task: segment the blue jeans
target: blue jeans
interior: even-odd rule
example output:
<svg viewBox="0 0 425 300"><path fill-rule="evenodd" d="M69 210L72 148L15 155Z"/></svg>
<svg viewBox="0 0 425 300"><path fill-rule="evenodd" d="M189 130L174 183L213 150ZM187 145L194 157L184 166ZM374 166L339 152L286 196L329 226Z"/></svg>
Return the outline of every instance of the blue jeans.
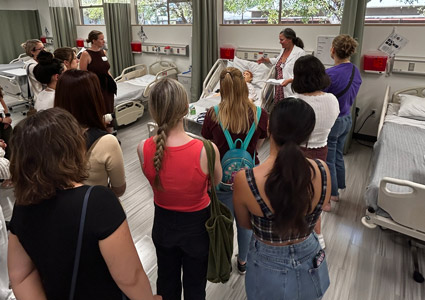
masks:
<svg viewBox="0 0 425 300"><path fill-rule="evenodd" d="M250 245L250 250L248 256L245 286L248 300L259 299L283 299L304 300L321 299L329 286L330 283L326 259L316 268L313 264L315 257L319 252L321 248L316 235L312 233L307 239L297 244L285 246L274 246L268 245L258 240L253 235Z"/></svg>
<svg viewBox="0 0 425 300"><path fill-rule="evenodd" d="M345 180L345 168L343 156L343 151L346 138L350 130L352 125L352 121L351 114L346 116L338 117L329 134L327 144L328 148L328 152L326 162L329 168L331 177L331 196L338 196L338 189L343 189L346 187Z"/></svg>
<svg viewBox="0 0 425 300"><path fill-rule="evenodd" d="M243 262L247 262L248 249L252 234L252 230L246 229L240 226L236 220L237 231L238 251L238 257L239 261ZM217 190L217 195L218 199L228 207L234 217L233 196L233 191L227 192Z"/></svg>

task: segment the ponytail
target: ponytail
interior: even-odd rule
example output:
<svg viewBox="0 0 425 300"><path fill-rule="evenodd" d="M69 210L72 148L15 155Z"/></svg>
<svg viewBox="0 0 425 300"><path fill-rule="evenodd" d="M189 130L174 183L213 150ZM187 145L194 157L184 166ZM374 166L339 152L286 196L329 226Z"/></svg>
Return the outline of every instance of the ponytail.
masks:
<svg viewBox="0 0 425 300"><path fill-rule="evenodd" d="M281 146L272 169L265 183L265 191L267 196L274 211L275 218L274 221L274 230L282 234L302 233L307 231L308 225L305 219L305 215L311 210L311 200L314 194L312 181L311 179L314 174L314 170L309 162L305 157L299 146L294 141L290 141Z"/></svg>
<svg viewBox="0 0 425 300"><path fill-rule="evenodd" d="M302 49L304 49L304 44L302 40L298 37L297 37L294 39L293 40L294 45Z"/></svg>
<svg viewBox="0 0 425 300"><path fill-rule="evenodd" d="M270 115L269 124L269 130L272 141L279 150L273 166L265 182L265 192L274 211L274 231L279 234L286 236L288 234L295 235L305 233L308 228L305 217L311 209L311 203L314 193L312 181L312 176L314 176L314 170L309 161L305 157L299 145L307 141L315 126L315 113L311 106L301 99L293 98L286 98L276 104Z"/></svg>

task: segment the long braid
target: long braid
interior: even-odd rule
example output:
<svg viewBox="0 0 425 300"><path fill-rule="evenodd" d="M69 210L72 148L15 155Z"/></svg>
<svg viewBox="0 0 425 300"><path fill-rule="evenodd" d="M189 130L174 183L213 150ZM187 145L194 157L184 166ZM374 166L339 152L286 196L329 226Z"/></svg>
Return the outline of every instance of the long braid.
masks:
<svg viewBox="0 0 425 300"><path fill-rule="evenodd" d="M162 186L159 174L160 171L162 166L162 161L164 154L166 143L167 136L166 134L167 124L163 124L163 125L159 127L155 141L156 147L156 151L153 160L153 162L156 172L154 183L154 186L156 189L163 190L163 186Z"/></svg>

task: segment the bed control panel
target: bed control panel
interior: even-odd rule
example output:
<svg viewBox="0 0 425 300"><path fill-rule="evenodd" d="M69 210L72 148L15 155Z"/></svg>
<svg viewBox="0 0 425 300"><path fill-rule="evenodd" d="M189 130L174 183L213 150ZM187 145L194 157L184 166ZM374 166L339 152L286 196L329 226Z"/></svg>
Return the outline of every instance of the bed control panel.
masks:
<svg viewBox="0 0 425 300"><path fill-rule="evenodd" d="M170 44L150 43L146 43L142 44L142 53L153 54L169 55L182 56L189 56L189 46L187 45L175 44Z"/></svg>

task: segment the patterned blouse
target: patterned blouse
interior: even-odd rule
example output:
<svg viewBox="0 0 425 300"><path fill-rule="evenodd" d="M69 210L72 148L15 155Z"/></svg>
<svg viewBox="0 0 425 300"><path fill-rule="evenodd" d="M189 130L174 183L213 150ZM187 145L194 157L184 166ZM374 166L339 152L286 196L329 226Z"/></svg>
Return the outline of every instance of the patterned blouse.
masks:
<svg viewBox="0 0 425 300"><path fill-rule="evenodd" d="M312 212L304 217L308 225L308 231L306 232L298 233L294 235L290 234L286 235L280 235L273 230L273 222L274 216L272 212L261 197L257 187L252 169L248 169L245 171L248 184L264 215L264 217L262 217L251 214L251 220L253 232L258 240L274 243L281 243L300 240L310 235L322 211L322 206L326 195L327 185L327 178L325 169L321 162L317 160L315 160L320 170L322 179L322 190L319 202Z"/></svg>

